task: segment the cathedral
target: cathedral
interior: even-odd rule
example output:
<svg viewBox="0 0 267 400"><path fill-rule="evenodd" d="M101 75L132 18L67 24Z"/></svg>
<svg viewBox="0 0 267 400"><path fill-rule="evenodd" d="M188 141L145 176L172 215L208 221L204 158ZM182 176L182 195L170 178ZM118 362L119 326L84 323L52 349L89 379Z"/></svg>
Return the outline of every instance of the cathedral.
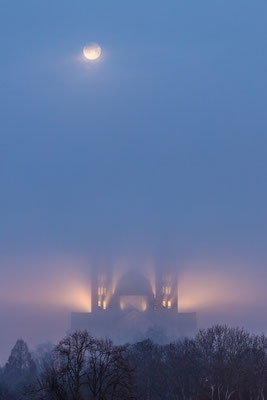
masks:
<svg viewBox="0 0 267 400"><path fill-rule="evenodd" d="M148 332L161 332L162 337L164 337L168 340L173 340L192 335L196 329L196 313L182 313L178 311L178 291L177 280L171 275L157 275L152 280L140 273L128 271L115 280L111 275L103 273L94 275L91 284L91 312L73 312L71 316L71 329L86 329L94 336L113 339L117 343L132 342L146 337Z"/></svg>

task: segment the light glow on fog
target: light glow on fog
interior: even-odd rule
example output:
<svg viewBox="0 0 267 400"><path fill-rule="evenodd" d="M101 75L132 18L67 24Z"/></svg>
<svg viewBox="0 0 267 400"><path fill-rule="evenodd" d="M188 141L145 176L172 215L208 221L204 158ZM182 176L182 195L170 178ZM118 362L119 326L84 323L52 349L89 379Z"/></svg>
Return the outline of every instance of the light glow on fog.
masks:
<svg viewBox="0 0 267 400"><path fill-rule="evenodd" d="M62 285L62 287L57 290L52 290L50 294L50 299L47 303L51 305L67 308L73 311L91 312L91 292L89 287L85 287L82 283L78 282L73 284L68 282Z"/></svg>
<svg viewBox="0 0 267 400"><path fill-rule="evenodd" d="M6 272L1 276L0 289L0 301L4 304L18 304L22 306L47 306L54 310L62 308L69 311L91 312L91 305L90 266L87 259L85 260L68 256L47 260L43 258L30 260L24 259L2 260ZM195 311L208 313L215 310L219 312L226 307L230 310L257 307L261 304L265 304L266 300L264 285L265 280L260 276L247 272L240 273L240 268L220 266L216 268L208 267L196 262L196 265L185 265L178 278L178 312L185 312ZM110 300L116 289L118 283L122 277L133 266L129 260L120 258L113 265L113 271L110 275L110 280L107 286L107 292L103 299L108 310ZM140 260L134 265L141 265L140 272L149 280L154 296L156 291L155 278L155 270L152 263L146 260ZM168 299L173 304L177 297L173 295L166 299L166 307ZM149 306L144 301L139 308L143 310ZM20 269L13 267L19 263L21 267ZM122 302L121 307L126 307L125 302Z"/></svg>
<svg viewBox="0 0 267 400"><path fill-rule="evenodd" d="M70 311L78 311L91 312L91 289L88 271L86 274L82 273L83 267L82 262L78 259L71 260L71 259L60 258L53 260L46 260L39 264L38 269L34 266L25 265L20 270L16 272L16 278L12 273L13 263L11 260L10 267L6 269L5 276L2 276L0 287L0 300L8 304L16 304L28 306L32 305L67 309Z"/></svg>
<svg viewBox="0 0 267 400"><path fill-rule="evenodd" d="M131 295L127 296L120 296L120 309L123 310L132 308L137 310L140 311L145 311L147 308L147 298L144 296L136 296Z"/></svg>
<svg viewBox="0 0 267 400"><path fill-rule="evenodd" d="M145 266L143 272L144 276L149 280L154 297L156 296L156 281L155 268L152 262L148 262Z"/></svg>
<svg viewBox="0 0 267 400"><path fill-rule="evenodd" d="M241 275L232 271L219 272L211 268L207 268L199 266L198 268L187 269L180 275L178 285L178 308L179 312L206 311L217 309L219 313L221 307L225 307L229 306L236 307L242 307L255 304L260 301L260 295L259 291L260 283L253 277L249 278L246 274Z"/></svg>

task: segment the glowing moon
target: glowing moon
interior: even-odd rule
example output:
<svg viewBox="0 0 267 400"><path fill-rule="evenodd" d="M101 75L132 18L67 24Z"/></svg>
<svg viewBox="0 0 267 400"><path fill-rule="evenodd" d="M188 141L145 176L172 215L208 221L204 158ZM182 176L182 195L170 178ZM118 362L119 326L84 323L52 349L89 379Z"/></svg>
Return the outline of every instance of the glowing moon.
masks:
<svg viewBox="0 0 267 400"><path fill-rule="evenodd" d="M83 52L83 54L86 59L91 61L96 60L100 57L101 53L101 47L97 44L92 44L92 45L84 47Z"/></svg>

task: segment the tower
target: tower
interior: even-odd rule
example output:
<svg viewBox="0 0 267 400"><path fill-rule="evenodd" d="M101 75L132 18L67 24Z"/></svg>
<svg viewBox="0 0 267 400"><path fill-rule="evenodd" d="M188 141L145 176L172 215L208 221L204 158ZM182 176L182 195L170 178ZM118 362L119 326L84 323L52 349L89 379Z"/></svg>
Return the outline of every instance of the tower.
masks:
<svg viewBox="0 0 267 400"><path fill-rule="evenodd" d="M178 312L178 304L177 306L178 301L177 284L177 279L174 274L168 273L170 274L158 274L157 278L156 287L156 305L155 307L157 311L168 312Z"/></svg>
<svg viewBox="0 0 267 400"><path fill-rule="evenodd" d="M101 273L97 273L93 274L92 295L92 312L96 312L104 310L106 310L107 306L108 281L108 277L106 273L102 272Z"/></svg>

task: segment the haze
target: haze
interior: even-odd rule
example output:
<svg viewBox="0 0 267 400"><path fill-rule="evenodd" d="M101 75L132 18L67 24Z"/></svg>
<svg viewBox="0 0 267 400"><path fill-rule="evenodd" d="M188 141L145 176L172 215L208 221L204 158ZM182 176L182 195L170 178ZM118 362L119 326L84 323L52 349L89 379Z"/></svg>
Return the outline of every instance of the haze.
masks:
<svg viewBox="0 0 267 400"><path fill-rule="evenodd" d="M142 268L146 265L162 270L174 268L179 276L180 309L197 311L199 327L219 323L244 326L252 331L266 331L266 275L267 201L266 172L267 41L266 26L267 3L263 0L238 0L234 2L171 0L166 3L156 1L114 2L62 1L5 1L1 2L0 25L0 99L1 103L0 164L1 193L0 200L0 281L1 361L5 359L16 339L22 336L32 346L48 340L57 341L69 327L71 310L86 310L89 303L90 270L102 267ZM83 46L95 41L102 47L102 56L96 64L83 63L81 59Z"/></svg>

